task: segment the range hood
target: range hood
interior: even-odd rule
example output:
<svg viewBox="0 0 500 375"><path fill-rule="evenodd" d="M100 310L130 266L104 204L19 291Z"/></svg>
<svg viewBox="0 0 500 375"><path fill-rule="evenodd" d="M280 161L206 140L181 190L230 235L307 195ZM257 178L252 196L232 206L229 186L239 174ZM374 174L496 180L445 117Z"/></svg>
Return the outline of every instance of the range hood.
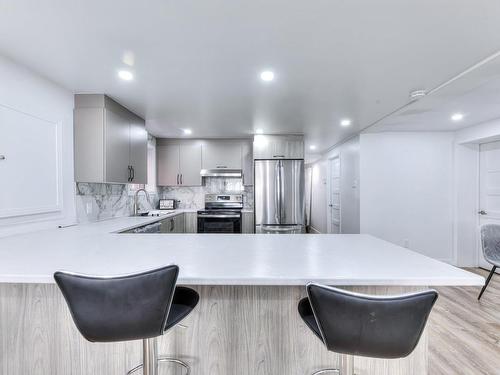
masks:
<svg viewBox="0 0 500 375"><path fill-rule="evenodd" d="M232 169L222 168L218 168L216 169L202 169L200 173L201 177L219 177L238 178L242 178L243 174L241 169Z"/></svg>

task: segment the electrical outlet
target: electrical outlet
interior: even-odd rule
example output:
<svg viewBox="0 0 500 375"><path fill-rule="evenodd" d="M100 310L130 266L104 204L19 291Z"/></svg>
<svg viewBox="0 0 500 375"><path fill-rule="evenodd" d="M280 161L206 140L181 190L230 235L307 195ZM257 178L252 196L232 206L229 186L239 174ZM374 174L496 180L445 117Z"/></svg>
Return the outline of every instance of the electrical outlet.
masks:
<svg viewBox="0 0 500 375"><path fill-rule="evenodd" d="M88 215L92 214L92 204L91 202L87 202L86 205L86 214Z"/></svg>

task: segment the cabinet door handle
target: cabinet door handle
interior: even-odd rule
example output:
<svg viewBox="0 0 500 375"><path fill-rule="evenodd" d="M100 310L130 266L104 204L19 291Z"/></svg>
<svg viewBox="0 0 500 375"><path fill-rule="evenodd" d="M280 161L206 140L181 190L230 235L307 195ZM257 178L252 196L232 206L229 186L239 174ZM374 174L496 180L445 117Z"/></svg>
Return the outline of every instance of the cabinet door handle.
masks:
<svg viewBox="0 0 500 375"><path fill-rule="evenodd" d="M283 158L286 156L284 155L273 155L273 158Z"/></svg>
<svg viewBox="0 0 500 375"><path fill-rule="evenodd" d="M227 168L227 166L221 166L223 165L219 166L216 166L217 169L220 169Z"/></svg>
<svg viewBox="0 0 500 375"><path fill-rule="evenodd" d="M173 219L171 219L170 224L170 231L174 231L175 227L175 224Z"/></svg>
<svg viewBox="0 0 500 375"><path fill-rule="evenodd" d="M180 183L182 186L183 182L183 174L180 174Z"/></svg>
<svg viewBox="0 0 500 375"><path fill-rule="evenodd" d="M6 160L6 159L5 155L0 155L0 160Z"/></svg>
<svg viewBox="0 0 500 375"><path fill-rule="evenodd" d="M131 168L131 173L132 171L131 181L133 181L135 177L135 171L132 165Z"/></svg>
<svg viewBox="0 0 500 375"><path fill-rule="evenodd" d="M177 180L177 185L179 185L179 174L177 174L177 179L176 182Z"/></svg>
<svg viewBox="0 0 500 375"><path fill-rule="evenodd" d="M128 169L128 180L130 183L131 179L131 167L129 164Z"/></svg>

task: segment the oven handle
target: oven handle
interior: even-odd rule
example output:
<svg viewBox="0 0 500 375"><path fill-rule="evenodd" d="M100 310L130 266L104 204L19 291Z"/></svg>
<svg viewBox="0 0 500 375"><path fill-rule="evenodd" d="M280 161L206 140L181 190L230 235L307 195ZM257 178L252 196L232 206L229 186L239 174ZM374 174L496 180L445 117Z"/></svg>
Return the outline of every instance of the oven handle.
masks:
<svg viewBox="0 0 500 375"><path fill-rule="evenodd" d="M199 214L198 217L203 218L240 218L240 215L237 214L233 215L228 215L218 214L220 215L214 214L209 214L207 215L203 214Z"/></svg>

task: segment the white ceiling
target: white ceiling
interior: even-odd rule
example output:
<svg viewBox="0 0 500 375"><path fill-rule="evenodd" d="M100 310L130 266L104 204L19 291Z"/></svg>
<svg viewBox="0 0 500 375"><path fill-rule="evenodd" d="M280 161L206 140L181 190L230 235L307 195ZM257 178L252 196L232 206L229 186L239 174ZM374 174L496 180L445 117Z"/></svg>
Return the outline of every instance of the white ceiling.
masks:
<svg viewBox="0 0 500 375"><path fill-rule="evenodd" d="M368 132L397 131L455 131L470 126L500 118L500 56L498 56L432 93L432 94L410 104L399 110L364 131ZM451 116L456 113L464 114L463 121L452 121Z"/></svg>
<svg viewBox="0 0 500 375"><path fill-rule="evenodd" d="M0 52L76 92L106 93L146 118L148 129L156 136L177 137L182 135L181 128L192 128L194 137L249 136L257 127L272 133L305 133L308 145L315 144L320 151L325 149L407 103L409 91L418 88L430 90L500 49L500 1L484 0L377 0L277 0L149 1L115 0L0 0ZM133 82L122 82L117 77L117 70L129 67L136 74ZM257 76L264 69L275 70L276 80L264 85ZM353 118L353 127L341 128L338 124L342 117Z"/></svg>

